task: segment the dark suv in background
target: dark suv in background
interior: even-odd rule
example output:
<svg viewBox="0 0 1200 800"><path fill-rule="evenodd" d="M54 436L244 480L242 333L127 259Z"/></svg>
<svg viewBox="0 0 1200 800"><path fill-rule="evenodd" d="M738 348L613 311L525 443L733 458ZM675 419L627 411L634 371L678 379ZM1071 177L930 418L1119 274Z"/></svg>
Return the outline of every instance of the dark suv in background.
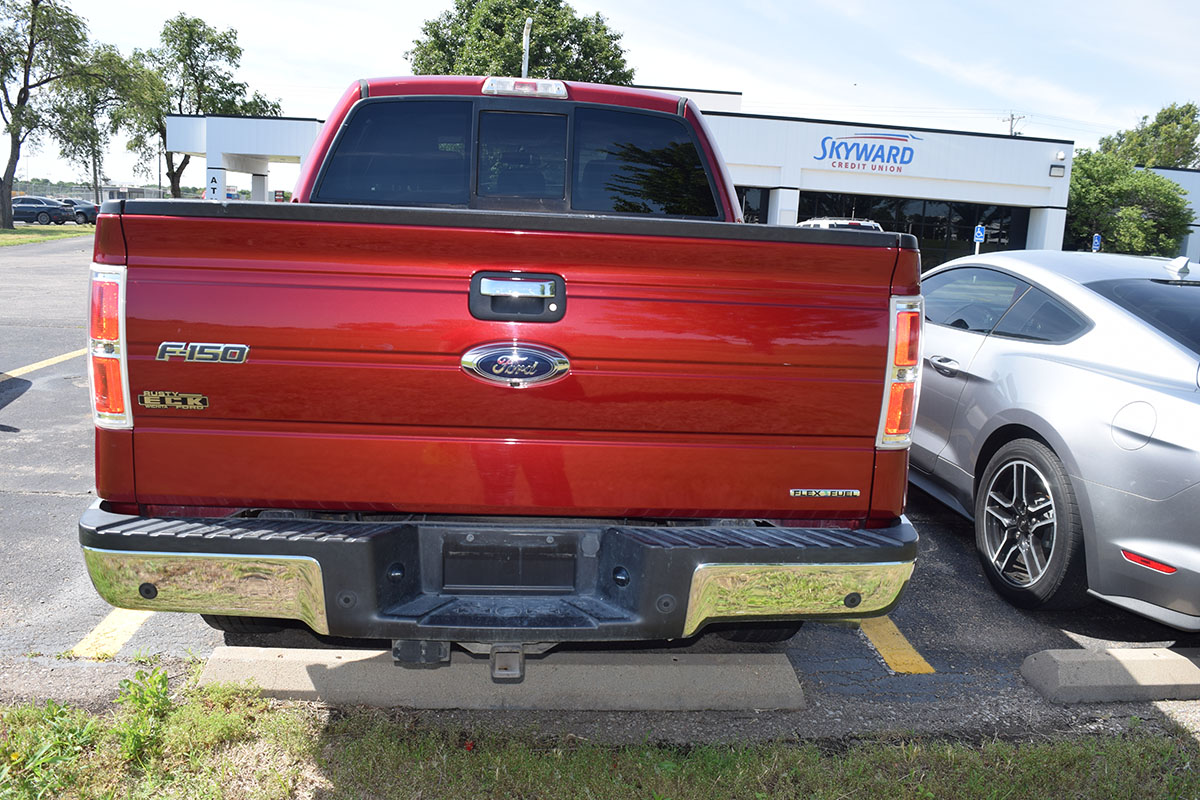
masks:
<svg viewBox="0 0 1200 800"><path fill-rule="evenodd" d="M72 214L74 219L77 224L95 224L99 210L99 206L89 201L70 198L63 198L59 202L66 207L68 212Z"/></svg>

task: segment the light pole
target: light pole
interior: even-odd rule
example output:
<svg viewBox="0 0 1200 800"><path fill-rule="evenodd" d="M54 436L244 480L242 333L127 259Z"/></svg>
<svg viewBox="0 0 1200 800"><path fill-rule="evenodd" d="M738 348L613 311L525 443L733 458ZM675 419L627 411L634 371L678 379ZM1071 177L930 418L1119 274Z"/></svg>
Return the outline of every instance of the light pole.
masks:
<svg viewBox="0 0 1200 800"><path fill-rule="evenodd" d="M530 38L531 29L533 22L532 17L527 17L524 27L523 36L523 57L521 78L528 78Z"/></svg>

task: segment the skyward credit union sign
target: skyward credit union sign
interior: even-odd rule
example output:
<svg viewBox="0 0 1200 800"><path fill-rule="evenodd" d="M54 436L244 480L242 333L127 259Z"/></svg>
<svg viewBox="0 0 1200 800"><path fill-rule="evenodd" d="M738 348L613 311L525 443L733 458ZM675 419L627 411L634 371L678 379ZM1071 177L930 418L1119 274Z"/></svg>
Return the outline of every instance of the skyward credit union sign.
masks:
<svg viewBox="0 0 1200 800"><path fill-rule="evenodd" d="M887 132L869 132L845 136L824 136L820 142L820 154L812 156L814 160L824 162L828 167L838 170L901 174L914 162L922 138L915 135Z"/></svg>

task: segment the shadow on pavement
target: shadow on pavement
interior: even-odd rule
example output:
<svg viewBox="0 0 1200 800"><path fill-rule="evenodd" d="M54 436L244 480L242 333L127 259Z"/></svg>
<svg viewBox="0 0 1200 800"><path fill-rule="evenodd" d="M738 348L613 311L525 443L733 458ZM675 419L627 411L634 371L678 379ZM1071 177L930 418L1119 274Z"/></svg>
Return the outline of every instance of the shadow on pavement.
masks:
<svg viewBox="0 0 1200 800"><path fill-rule="evenodd" d="M4 408L25 393L32 385L31 381L20 378L9 377L4 373L0 371L0 409ZM0 424L0 432L20 432L17 428Z"/></svg>

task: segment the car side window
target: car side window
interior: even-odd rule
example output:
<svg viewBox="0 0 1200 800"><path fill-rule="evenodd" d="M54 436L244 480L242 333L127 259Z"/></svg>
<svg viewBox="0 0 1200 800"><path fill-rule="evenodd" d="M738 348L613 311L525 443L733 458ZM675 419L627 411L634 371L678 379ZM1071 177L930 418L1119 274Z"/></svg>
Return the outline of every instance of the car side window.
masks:
<svg viewBox="0 0 1200 800"><path fill-rule="evenodd" d="M1036 288L1030 288L1012 307L994 328L994 335L1048 343L1065 342L1082 332L1089 325L1082 316L1048 294Z"/></svg>
<svg viewBox="0 0 1200 800"><path fill-rule="evenodd" d="M964 267L939 273L922 281L922 293L925 299L925 319L931 323L985 334L990 332L1019 298L1030 288L1028 284L1004 273L977 267Z"/></svg>

